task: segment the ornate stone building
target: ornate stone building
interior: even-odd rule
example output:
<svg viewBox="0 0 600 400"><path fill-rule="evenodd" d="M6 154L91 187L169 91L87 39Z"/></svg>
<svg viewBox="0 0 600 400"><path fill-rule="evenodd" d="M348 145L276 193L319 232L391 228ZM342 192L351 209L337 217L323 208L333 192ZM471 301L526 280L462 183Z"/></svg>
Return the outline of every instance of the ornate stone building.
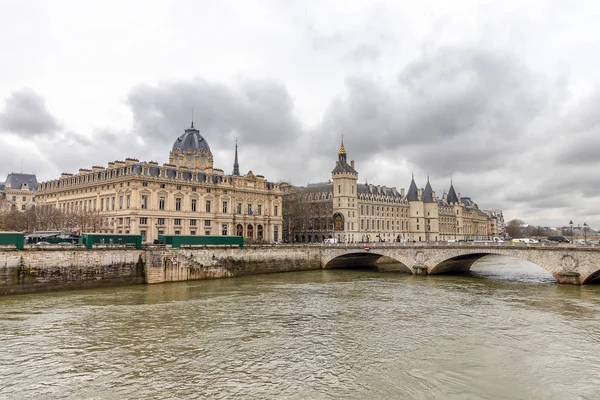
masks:
<svg viewBox="0 0 600 400"><path fill-rule="evenodd" d="M328 238L334 238L342 242L405 241L483 240L490 238L488 215L480 210L470 198L457 195L452 182L447 194L443 194L442 198L437 197L428 179L424 189L418 189L413 176L407 193L404 189L398 190L394 187L358 183L358 173L355 168L354 161L347 162L346 150L342 141L335 167L332 172L332 178L329 182L310 184L305 187L296 187L286 184L281 184L281 189L285 193L284 224L286 240L300 242L320 242Z"/></svg>
<svg viewBox="0 0 600 400"><path fill-rule="evenodd" d="M54 207L66 213L76 212L98 217L99 223L92 227L68 227L74 230L86 229L91 231L142 235L146 243L158 238L158 234L191 235L239 235L251 240L276 241L281 240L282 218L281 192L277 183L267 182L264 176L250 172L240 176L236 142L233 172L229 174L213 166L213 155L207 142L193 124L176 139L169 157L169 163L161 165L155 162L142 162L134 158L127 158L123 161L109 162L107 167L95 166L90 169L80 169L77 174L63 173L59 179L41 183L38 187L37 203L42 206Z"/></svg>
<svg viewBox="0 0 600 400"><path fill-rule="evenodd" d="M24 211L37 203L35 197L38 184L37 179L35 174L15 173L9 173L5 182L0 184L0 197L5 198L12 208L20 211Z"/></svg>

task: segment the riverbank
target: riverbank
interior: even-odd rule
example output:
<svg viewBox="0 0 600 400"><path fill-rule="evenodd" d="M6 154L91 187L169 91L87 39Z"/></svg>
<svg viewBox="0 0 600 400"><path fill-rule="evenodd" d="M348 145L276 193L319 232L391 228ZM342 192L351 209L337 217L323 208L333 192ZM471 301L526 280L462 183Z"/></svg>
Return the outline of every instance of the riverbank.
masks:
<svg viewBox="0 0 600 400"><path fill-rule="evenodd" d="M320 269L322 265L318 251L310 252L300 246L281 252L277 246L271 249L263 247L232 247L214 246L192 249L174 249L167 247L150 247L143 249L116 247L91 250L77 247L61 248L35 248L23 250L11 249L0 249L0 295L24 294L40 292L138 284L144 284L225 278L270 273Z"/></svg>

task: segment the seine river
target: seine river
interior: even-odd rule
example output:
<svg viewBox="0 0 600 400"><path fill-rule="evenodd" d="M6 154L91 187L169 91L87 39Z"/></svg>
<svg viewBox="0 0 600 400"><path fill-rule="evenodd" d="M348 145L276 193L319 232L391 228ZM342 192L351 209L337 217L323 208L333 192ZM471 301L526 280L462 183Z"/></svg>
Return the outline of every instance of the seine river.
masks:
<svg viewBox="0 0 600 400"><path fill-rule="evenodd" d="M508 258L491 258L477 263L471 276L420 277L367 271L333 270L278 274L221 280L50 293L0 298L0 399L185 399L189 398L240 399L600 399L600 286L573 287L556 285L550 275L538 267Z"/></svg>

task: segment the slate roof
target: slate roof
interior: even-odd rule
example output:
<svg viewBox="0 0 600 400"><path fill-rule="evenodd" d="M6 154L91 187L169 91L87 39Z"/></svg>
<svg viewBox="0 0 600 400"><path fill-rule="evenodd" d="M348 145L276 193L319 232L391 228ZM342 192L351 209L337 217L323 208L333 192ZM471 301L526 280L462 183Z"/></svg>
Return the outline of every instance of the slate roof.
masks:
<svg viewBox="0 0 600 400"><path fill-rule="evenodd" d="M328 193L333 192L333 183L329 182L323 182L325 183L320 183L310 184L304 188L302 190L303 193L311 194L312 193Z"/></svg>
<svg viewBox="0 0 600 400"><path fill-rule="evenodd" d="M376 195L380 194L384 196L394 197L401 198L401 194L397 190L395 195L391 188L386 187L384 192L382 187L378 187L381 189L381 193L378 193L378 188L376 185L362 184L357 184L357 191L358 195L363 194L367 195L371 194Z"/></svg>
<svg viewBox="0 0 600 400"><path fill-rule="evenodd" d="M463 202L465 206L474 206L476 205L472 200L470 197L461 197L461 202Z"/></svg>
<svg viewBox="0 0 600 400"><path fill-rule="evenodd" d="M191 128L185 130L185 133L177 138L173 146L172 151L178 149L184 152L190 150L194 151L205 150L212 155L210 148L206 140L202 136L199 131L200 130L195 129L192 122Z"/></svg>
<svg viewBox="0 0 600 400"><path fill-rule="evenodd" d="M459 200L454 188L452 184L451 184L447 197L447 202L450 203L459 203Z"/></svg>
<svg viewBox="0 0 600 400"><path fill-rule="evenodd" d="M11 188L19 190L24 185L22 184L27 184L28 188L33 191L37 190L38 182L35 174L12 173L7 176L6 181L4 185L4 191L9 184Z"/></svg>
<svg viewBox="0 0 600 400"><path fill-rule="evenodd" d="M345 162L341 161L336 161L336 166L332 172L333 173L340 173L347 172L351 173L358 174L358 173L352 166Z"/></svg>
<svg viewBox="0 0 600 400"><path fill-rule="evenodd" d="M428 180L425 188L423 194L422 199L424 203L434 203L433 195L433 191L430 183L429 180Z"/></svg>
<svg viewBox="0 0 600 400"><path fill-rule="evenodd" d="M5 188L5 183L0 183L0 193L3 192L4 192Z"/></svg>
<svg viewBox="0 0 600 400"><path fill-rule="evenodd" d="M407 195L407 200L410 201L418 201L418 190L413 176Z"/></svg>

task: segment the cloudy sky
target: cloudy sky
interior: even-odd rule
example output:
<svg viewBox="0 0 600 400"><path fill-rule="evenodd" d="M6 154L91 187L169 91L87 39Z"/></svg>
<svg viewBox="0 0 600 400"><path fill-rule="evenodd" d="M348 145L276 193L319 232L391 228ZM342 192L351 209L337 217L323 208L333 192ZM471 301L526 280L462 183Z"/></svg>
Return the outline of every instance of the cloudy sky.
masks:
<svg viewBox="0 0 600 400"><path fill-rule="evenodd" d="M0 176L13 171L35 172L40 180L55 179L59 174L130 157L167 163L172 142L189 126L193 109L195 123L211 146L217 167L231 173L235 138L239 141L241 170L263 174L271 181L286 180L298 185L330 179L342 133L349 158L355 160L361 182L408 188L413 171L419 187L425 187L428 172L435 192L441 196L452 178L458 192L473 198L481 208L502 208L507 219L519 218L536 225L588 224L600 229L600 26L600 2L571 0L485 1L267 1L105 1L101 2L0 0Z"/></svg>

